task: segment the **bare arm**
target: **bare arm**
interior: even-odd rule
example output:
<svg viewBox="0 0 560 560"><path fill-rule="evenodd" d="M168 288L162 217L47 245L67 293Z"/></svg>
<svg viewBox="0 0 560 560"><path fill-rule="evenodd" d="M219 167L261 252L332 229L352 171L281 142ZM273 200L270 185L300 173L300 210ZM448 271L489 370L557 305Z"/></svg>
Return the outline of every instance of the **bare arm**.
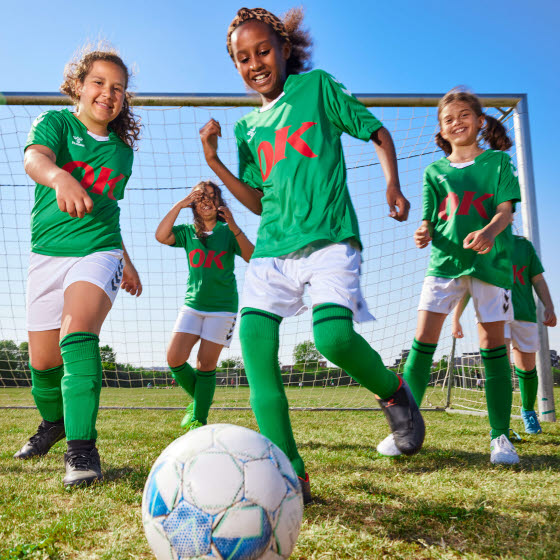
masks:
<svg viewBox="0 0 560 560"><path fill-rule="evenodd" d="M132 263L123 242L123 257L125 264L123 271L123 275L121 284L121 288L128 292L131 295L140 296L143 290L142 284L138 272Z"/></svg>
<svg viewBox="0 0 560 560"><path fill-rule="evenodd" d="M454 311L452 319L452 335L456 338L463 338L464 334L463 335L462 327L460 322L460 318L470 299L470 294L466 293L463 297L457 304Z"/></svg>
<svg viewBox="0 0 560 560"><path fill-rule="evenodd" d="M544 319L543 324L550 327L556 326L557 320L555 313L554 306L546 281L542 273L531 278L531 282L539 298L544 306Z"/></svg>
<svg viewBox="0 0 560 560"><path fill-rule="evenodd" d="M390 212L389 216L401 222L407 220L410 207L410 203L401 192L395 148L390 133L386 128L383 127L372 134L371 138L374 143L377 154L384 173L387 186L386 198L390 208Z"/></svg>
<svg viewBox="0 0 560 560"><path fill-rule="evenodd" d="M254 246L250 240L246 236L236 223L229 208L225 207L219 207L218 210L221 216L223 216L228 226L236 238L241 250L241 257L248 263L254 251Z"/></svg>
<svg viewBox="0 0 560 560"><path fill-rule="evenodd" d="M262 215L262 207L261 200L263 193L241 181L225 166L218 156L217 152L218 144L218 137L221 137L221 127L218 121L212 119L200 129L200 136L206 161L209 166L234 196L240 202L251 211L258 215Z"/></svg>
<svg viewBox="0 0 560 560"><path fill-rule="evenodd" d="M507 201L498 205L496 212L490 223L480 230L469 233L464 239L463 246L466 249L471 249L480 254L486 254L493 248L496 236L504 230L512 221L512 201Z"/></svg>
<svg viewBox="0 0 560 560"><path fill-rule="evenodd" d="M172 229L176 221L181 210L189 207L200 199L202 195L202 191L198 190L197 191L193 191L186 197L176 203L162 220L156 229L155 236L156 240L161 243L167 245L175 245L175 236Z"/></svg>
<svg viewBox="0 0 560 560"><path fill-rule="evenodd" d="M32 180L55 190L59 209L73 217L82 218L93 209L93 201L78 181L69 173L56 165L56 156L50 148L39 144L35 144L28 147L24 156L24 169Z"/></svg>

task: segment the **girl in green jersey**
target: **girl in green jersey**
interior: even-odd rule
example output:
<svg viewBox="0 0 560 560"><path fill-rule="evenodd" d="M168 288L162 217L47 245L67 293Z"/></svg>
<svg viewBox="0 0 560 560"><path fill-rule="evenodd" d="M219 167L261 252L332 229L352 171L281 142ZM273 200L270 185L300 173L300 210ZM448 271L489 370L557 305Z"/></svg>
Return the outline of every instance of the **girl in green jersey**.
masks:
<svg viewBox="0 0 560 560"><path fill-rule="evenodd" d="M313 307L313 329L316 346L323 356L344 370L378 397L395 437L396 444L403 453L412 454L420 450L424 437L424 423L406 383L385 367L380 357L353 328L353 322L372 319L360 289L361 245L357 220L347 188L345 162L340 138L343 131L365 141L373 141L387 181L387 198L391 217L399 221L407 220L409 204L400 189L394 146L389 132L342 84L321 69L308 72L311 39L301 28L302 10L291 10L282 20L263 8L249 9L240 9L228 29L227 50L245 84L260 95L262 106L240 119L235 126L239 157L239 179L228 170L217 155L217 139L220 134L220 124L213 119L201 129L201 138L207 163L237 199L261 218L255 250L245 278L241 316L240 336L245 366L251 391L251 405L261 431L286 453L301 480L304 501L310 501L309 479L293 437L288 406L278 362L280 324L283 318L297 314L305 309L301 296L307 288Z"/></svg>
<svg viewBox="0 0 560 560"><path fill-rule="evenodd" d="M24 167L27 174L36 182L35 199L32 215L32 245L27 290L27 316L33 397L43 419L38 430L14 457L23 459L46 454L53 444L66 436L69 451L64 456L66 470L65 487L103 480L96 443L96 422L102 378L99 333L120 286L133 295L141 295L142 287L139 277L124 248L120 232L118 200L124 197L124 189L132 170L133 148L139 136L139 124L130 110L130 95L127 91L129 72L121 58L110 49L86 52L80 59L67 65L61 90L75 102L76 110L47 111L38 117L32 127L25 149Z"/></svg>
<svg viewBox="0 0 560 560"><path fill-rule="evenodd" d="M189 265L189 275L185 304L179 313L167 351L167 360L174 378L193 399L180 426L190 429L206 424L216 385L216 368L223 346L229 347L235 325L238 306L237 288L234 272L234 258L237 253L248 263L255 248L236 223L231 212L223 200L220 188L211 181L203 181L194 187L189 195L175 204L159 225L155 235L157 240L163 244L185 249ZM192 208L194 224L174 226L180 212L183 208ZM194 346L200 340L196 368L192 368L187 361Z"/></svg>
<svg viewBox="0 0 560 560"><path fill-rule="evenodd" d="M404 368L404 378L409 384L419 406L430 378L433 357L444 321L465 293L471 294L479 321L480 350L486 373L485 388L491 432L491 462L508 464L517 463L519 459L508 438L511 403L511 379L504 339L504 324L513 317L511 302L512 275L511 266L512 237L510 225L513 205L520 197L517 173L508 155L503 152L512 146L501 123L483 113L480 101L471 93L453 90L442 98L438 106L439 131L435 141L447 156L429 165L424 174L423 209L423 222L414 235L416 245L422 249L432 242L430 261L420 300L416 335ZM378 445L378 451L387 455L399 455L392 438L388 437ZM493 149L485 151L479 144L481 138Z"/></svg>

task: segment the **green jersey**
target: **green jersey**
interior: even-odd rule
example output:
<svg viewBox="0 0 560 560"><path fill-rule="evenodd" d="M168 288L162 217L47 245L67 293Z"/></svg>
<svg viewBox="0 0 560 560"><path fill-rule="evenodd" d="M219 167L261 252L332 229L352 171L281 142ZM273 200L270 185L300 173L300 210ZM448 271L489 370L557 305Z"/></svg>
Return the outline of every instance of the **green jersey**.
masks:
<svg viewBox="0 0 560 560"><path fill-rule="evenodd" d="M524 237L514 236L514 244L512 260L513 270L513 280L512 299L514 311L514 319L518 321L537 322L536 307L531 279L537 275L543 273L544 269L531 242Z"/></svg>
<svg viewBox="0 0 560 560"><path fill-rule="evenodd" d="M90 134L84 124L68 109L43 112L34 122L28 136L25 149L32 145L46 146L54 152L57 166L69 172L87 191L93 202L93 210L82 218L72 217L58 208L55 189L36 183L35 200L31 217L31 234L32 252L52 256L69 256L80 257L93 253L122 247L119 219L120 211L117 201L123 198L124 190L132 172L133 152L114 132L110 132L108 139Z"/></svg>
<svg viewBox="0 0 560 560"><path fill-rule="evenodd" d="M186 224L172 227L175 237L175 247L181 247L185 249L189 265L189 273L185 301L185 305L198 311L211 312L229 312L236 313L238 309L238 296L234 268L234 259L236 254L241 256L241 250L234 235L226 224L218 221L211 234L202 240L197 237L195 226Z"/></svg>
<svg viewBox="0 0 560 560"><path fill-rule="evenodd" d="M316 70L308 73L288 76L281 97L267 107L255 110L240 119L234 126L239 155L239 178L253 187L263 191L261 219L256 246L253 257L276 257L288 254L316 241L324 240L336 243L351 239L359 240L359 230L356 215L349 196L341 136L345 132L366 142L382 125L343 85L324 71Z"/></svg>
<svg viewBox="0 0 560 560"><path fill-rule="evenodd" d="M468 234L481 229L488 225L494 216L499 204L509 201L516 202L520 200L520 193L516 170L509 156L501 151L487 150L475 158L472 164L455 166L445 157L427 166L424 175L422 219L432 222L434 228L429 266L426 275L451 278L469 275L496 286L508 289L512 289L513 279L511 264L513 237L510 225L496 237L493 249L488 254L478 254L473 250L463 248L463 241Z"/></svg>

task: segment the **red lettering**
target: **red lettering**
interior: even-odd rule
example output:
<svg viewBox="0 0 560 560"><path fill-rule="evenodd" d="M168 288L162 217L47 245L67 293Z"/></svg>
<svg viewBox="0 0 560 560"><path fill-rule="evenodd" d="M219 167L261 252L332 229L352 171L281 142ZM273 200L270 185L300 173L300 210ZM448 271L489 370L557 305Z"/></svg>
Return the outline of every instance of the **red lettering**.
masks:
<svg viewBox="0 0 560 560"><path fill-rule="evenodd" d="M259 158L259 163L263 182L265 182L270 174L271 171L274 164L274 149L271 143L267 141L263 141L258 147L257 151ZM263 155L265 164L263 167Z"/></svg>
<svg viewBox="0 0 560 560"><path fill-rule="evenodd" d="M78 161L74 161L66 163L66 164L61 168L71 174L75 169L79 168L84 169L84 173L83 178L79 181L83 188L85 189L89 188L92 184L94 179L94 169L88 164L84 162Z"/></svg>
<svg viewBox="0 0 560 560"><path fill-rule="evenodd" d="M196 250L192 250L189 254L189 261L191 266L195 268L197 268L203 265L205 259L205 255L203 250L199 249L194 249ZM197 258L198 257L197 263L196 261L195 263L195 258Z"/></svg>
<svg viewBox="0 0 560 560"><path fill-rule="evenodd" d="M266 141L261 142L257 149L261 174L263 182L267 180L273 167L280 161L286 158L286 144L290 145L299 153L305 157L311 158L318 157L301 137L308 129L317 124L313 122L305 122L292 134L288 135L291 125L281 128L275 132L275 143L274 148L270 142Z"/></svg>
<svg viewBox="0 0 560 560"><path fill-rule="evenodd" d="M519 282L520 284L525 285L525 281L522 274L525 269L526 269L526 265L518 269L517 265L513 265L513 267L514 283L515 283Z"/></svg>
<svg viewBox="0 0 560 560"><path fill-rule="evenodd" d="M116 177L112 179L108 179L113 172L111 168L102 167L100 171L99 175L92 189L91 193L103 194L105 186L109 185L108 198L114 200L116 200L113 193L117 183L124 179L124 175L120 174Z"/></svg>
<svg viewBox="0 0 560 560"><path fill-rule="evenodd" d="M215 251L212 250L208 252L204 265L205 268L210 268L213 262L215 262L218 269L223 270L224 267L220 259L226 254L226 250L221 252L216 255Z"/></svg>
<svg viewBox="0 0 560 560"><path fill-rule="evenodd" d="M453 214L459 205L459 198L456 193L450 192L445 198L440 205L438 214L438 218L447 221ZM447 205L450 201L450 210L448 215L447 213Z"/></svg>
<svg viewBox="0 0 560 560"><path fill-rule="evenodd" d="M485 200L494 196L495 195L487 193L475 199L474 200L475 191L465 191L461 203L456 215L468 215L472 205L476 209L480 216L485 219L488 219L488 215L485 208L482 204Z"/></svg>

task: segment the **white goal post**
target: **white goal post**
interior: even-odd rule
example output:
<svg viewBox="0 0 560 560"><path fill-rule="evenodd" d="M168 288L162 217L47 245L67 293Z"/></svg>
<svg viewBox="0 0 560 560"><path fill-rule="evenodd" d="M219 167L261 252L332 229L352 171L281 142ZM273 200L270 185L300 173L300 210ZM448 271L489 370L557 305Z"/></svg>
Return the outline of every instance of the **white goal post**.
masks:
<svg viewBox="0 0 560 560"><path fill-rule="evenodd" d="M132 102L144 125L132 175L121 208L122 234L147 290L138 301L120 293L101 334L107 386L138 386L168 384L171 380L165 364L165 347L185 290L186 260L182 252L158 245L153 238L154 229L173 203L201 179L213 178L203 159L197 130L212 116L221 122L224 135L220 140L220 156L233 172L237 169L237 156L232 124L259 101L256 97L233 94L194 94L138 93ZM358 216L364 248L363 289L377 322L359 326L358 331L378 350L387 366L401 369L414 335L416 307L429 252L414 248L411 235L419 223L423 169L442 154L433 141L437 126L436 108L442 94L355 94L389 129L395 142L403 191L413 206L407 224L398 224L387 217L383 177L373 146L345 136L343 140L348 171L349 188ZM69 99L59 93L0 93L0 245L4 250L0 262L1 317L0 340L6 347L0 349L0 405L4 405L2 393L12 387L29 385L29 377L25 367L25 282L29 245L29 214L33 198L33 183L23 172L22 157L26 135L35 117L44 110L72 104ZM309 313L282 322L280 359L287 388L302 395L295 408L346 408L367 409L375 407L367 393L358 390L345 374L322 361L294 364L294 347L313 338ZM483 398L477 393L477 343L472 312L463 318L467 334L466 341L453 342L447 322L438 349L426 407L484 410ZM521 216L516 218L516 225L540 253L540 247L526 94L480 94L484 108L503 121L514 143L511 153L518 168L522 195ZM231 349L221 355L226 364L218 373L217 407L246 407L248 403L237 335ZM536 360L539 378L539 410L542 421L555 421L553 386L547 331L539 324L541 349ZM254 242L258 220L226 193L227 200L240 224ZM244 265L239 262L236 272L240 289L243 283ZM126 364L129 372L126 383L119 374L120 365ZM179 218L188 221L192 217L186 212ZM539 315L542 319L542 306L539 301Z"/></svg>

